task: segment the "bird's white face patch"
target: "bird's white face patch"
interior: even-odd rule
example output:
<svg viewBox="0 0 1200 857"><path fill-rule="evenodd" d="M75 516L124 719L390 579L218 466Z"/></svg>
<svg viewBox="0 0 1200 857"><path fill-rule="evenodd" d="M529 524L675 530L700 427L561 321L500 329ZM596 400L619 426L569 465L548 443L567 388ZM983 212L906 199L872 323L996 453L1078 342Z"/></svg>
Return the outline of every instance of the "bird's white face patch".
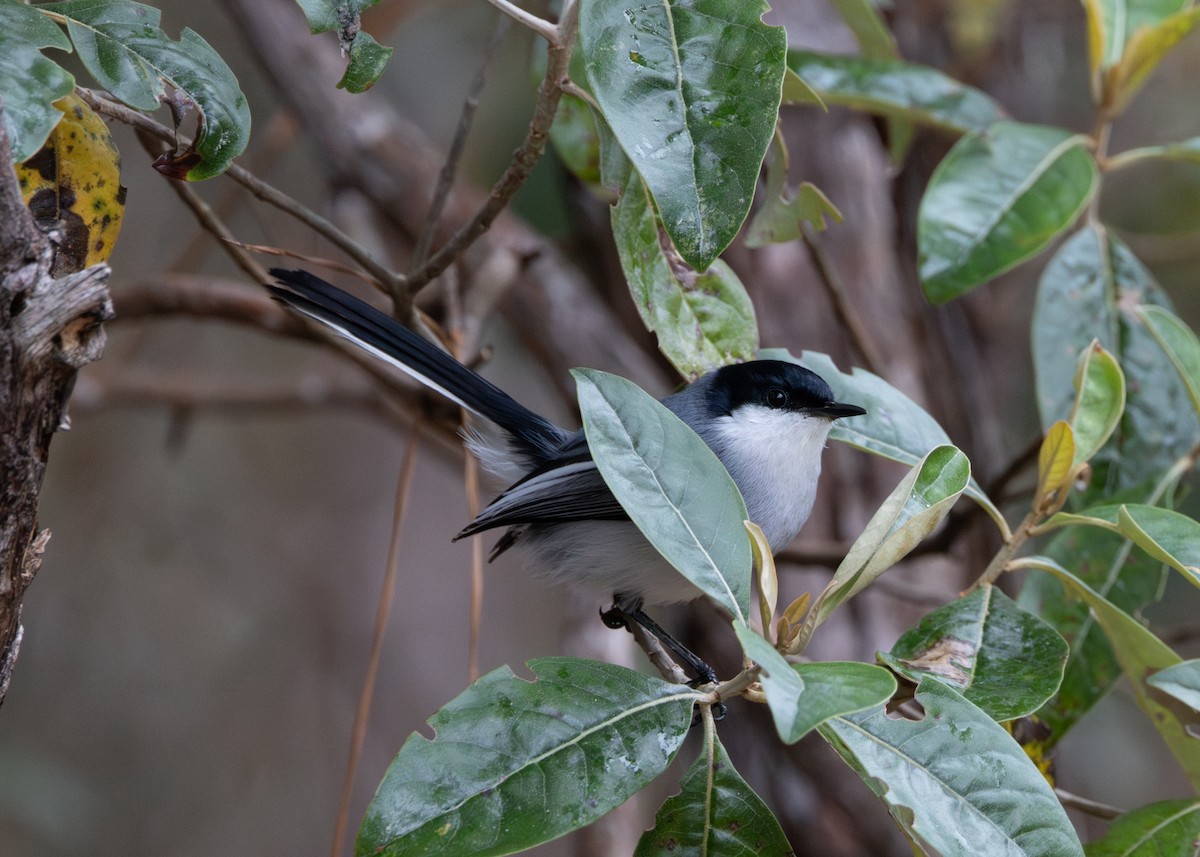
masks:
<svg viewBox="0 0 1200 857"><path fill-rule="evenodd" d="M830 419L795 411L772 409L758 405L743 405L728 416L717 420L715 437L718 454L743 493L751 519L762 528L773 550L780 550L793 539L811 512L821 465L821 457L832 423Z"/></svg>

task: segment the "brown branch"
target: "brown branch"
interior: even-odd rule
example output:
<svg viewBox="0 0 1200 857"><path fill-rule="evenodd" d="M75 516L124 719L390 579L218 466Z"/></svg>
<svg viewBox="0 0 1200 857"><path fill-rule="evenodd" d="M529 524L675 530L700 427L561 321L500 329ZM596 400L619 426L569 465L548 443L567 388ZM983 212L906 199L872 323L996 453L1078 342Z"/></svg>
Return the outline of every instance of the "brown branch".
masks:
<svg viewBox="0 0 1200 857"><path fill-rule="evenodd" d="M72 396L72 411L75 415L119 408L163 407L185 411L226 412L234 414L274 412L278 413L330 409L340 412L360 411L394 422L397 416L395 409L377 387L358 378L351 380L307 376L282 382L270 379L232 381L227 376L207 377L188 374L121 370L99 379L94 373L79 380Z"/></svg>
<svg viewBox="0 0 1200 857"><path fill-rule="evenodd" d="M369 251L328 220L256 176L250 171L234 163L225 174L263 201L301 221L342 251L366 270L384 287L403 282L403 278L375 259ZM187 140L143 113L129 108L90 90L77 88L75 92L97 112L122 122L141 132L170 145L187 145Z"/></svg>
<svg viewBox="0 0 1200 857"><path fill-rule="evenodd" d="M484 233L524 183L545 150L549 133L562 93L562 83L569 79L569 63L578 24L578 3L567 3L554 40L549 43L546 71L537 91L534 113L525 139L515 152L509 165L494 186L487 200L470 221L462 227L420 268L410 276L408 286L410 294L414 294L453 263L478 237Z"/></svg>
<svg viewBox="0 0 1200 857"><path fill-rule="evenodd" d="M410 262L410 271L415 271L424 263L450 192L454 184L458 164L461 158L469 131L479 104L479 97L486 80L486 72L510 27L510 17L499 16L475 77L470 86L462 107L457 127L437 183L424 228L415 245Z"/></svg>
<svg viewBox="0 0 1200 857"><path fill-rule="evenodd" d="M107 288L108 266L99 265L55 279L50 273L54 255L51 244L35 225L21 195L0 100L0 508L5 512L0 518L0 704L5 699L23 638L21 615L24 593L40 568L49 533L38 525L38 503L53 434L64 424L68 399L78 369L102 356L105 340L102 323L113 316Z"/></svg>

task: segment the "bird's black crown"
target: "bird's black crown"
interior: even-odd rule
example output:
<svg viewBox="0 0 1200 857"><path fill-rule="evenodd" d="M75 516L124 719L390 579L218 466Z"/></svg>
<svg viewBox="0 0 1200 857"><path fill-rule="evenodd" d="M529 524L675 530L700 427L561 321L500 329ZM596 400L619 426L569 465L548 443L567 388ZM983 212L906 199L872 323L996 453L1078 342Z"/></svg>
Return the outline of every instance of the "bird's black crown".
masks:
<svg viewBox="0 0 1200 857"><path fill-rule="evenodd" d="M796 411L819 411L834 403L833 392L827 383L816 373L792 363L773 360L759 360L724 366L715 372L708 394L709 404L713 413L728 415L743 405L758 405L773 409Z"/></svg>

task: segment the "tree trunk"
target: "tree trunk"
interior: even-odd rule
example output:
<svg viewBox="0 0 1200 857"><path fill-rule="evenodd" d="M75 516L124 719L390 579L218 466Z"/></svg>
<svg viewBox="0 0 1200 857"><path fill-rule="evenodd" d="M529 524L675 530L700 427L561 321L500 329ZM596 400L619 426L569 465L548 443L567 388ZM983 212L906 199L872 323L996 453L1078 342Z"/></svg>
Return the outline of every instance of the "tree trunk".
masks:
<svg viewBox="0 0 1200 857"><path fill-rule="evenodd" d="M35 225L21 197L7 133L0 120L0 488L3 492L0 520L0 703L4 701L22 638L21 607L24 592L38 570L50 530L39 529L37 508L52 435L66 423L66 405L78 368L100 357L104 344L103 322L113 316L107 288L108 266L100 265L56 279L49 274L55 251L52 242Z"/></svg>

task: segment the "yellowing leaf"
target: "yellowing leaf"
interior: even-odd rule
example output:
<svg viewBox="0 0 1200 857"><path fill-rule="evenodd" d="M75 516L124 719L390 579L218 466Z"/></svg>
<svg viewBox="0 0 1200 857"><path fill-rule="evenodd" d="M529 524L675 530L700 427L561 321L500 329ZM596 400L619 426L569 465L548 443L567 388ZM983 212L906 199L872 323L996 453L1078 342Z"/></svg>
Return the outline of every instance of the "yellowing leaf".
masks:
<svg viewBox="0 0 1200 857"><path fill-rule="evenodd" d="M1075 444L1074 433L1069 423L1059 419L1047 432L1039 452L1037 489L1035 495L1035 508L1039 508L1049 499L1065 487L1071 478L1075 454Z"/></svg>
<svg viewBox="0 0 1200 857"><path fill-rule="evenodd" d="M1144 26L1136 30L1129 39L1119 62L1114 65L1111 75L1106 78L1107 88L1103 95L1102 105L1110 116L1119 114L1168 52L1200 23L1200 7L1193 7L1173 15L1155 26Z"/></svg>
<svg viewBox="0 0 1200 857"><path fill-rule="evenodd" d="M44 146L32 157L17 167L23 197L42 230L55 230L60 237L55 244L56 253L52 270L57 277L106 261L111 252L122 225L126 192L120 181L120 155L103 120L78 96L71 94L53 103L64 114Z"/></svg>
<svg viewBox="0 0 1200 857"><path fill-rule="evenodd" d="M773 556L768 540L759 526L753 522L748 520L743 522L749 535L756 578L758 583L759 605L764 637L769 634L775 609L778 599L778 578Z"/></svg>

